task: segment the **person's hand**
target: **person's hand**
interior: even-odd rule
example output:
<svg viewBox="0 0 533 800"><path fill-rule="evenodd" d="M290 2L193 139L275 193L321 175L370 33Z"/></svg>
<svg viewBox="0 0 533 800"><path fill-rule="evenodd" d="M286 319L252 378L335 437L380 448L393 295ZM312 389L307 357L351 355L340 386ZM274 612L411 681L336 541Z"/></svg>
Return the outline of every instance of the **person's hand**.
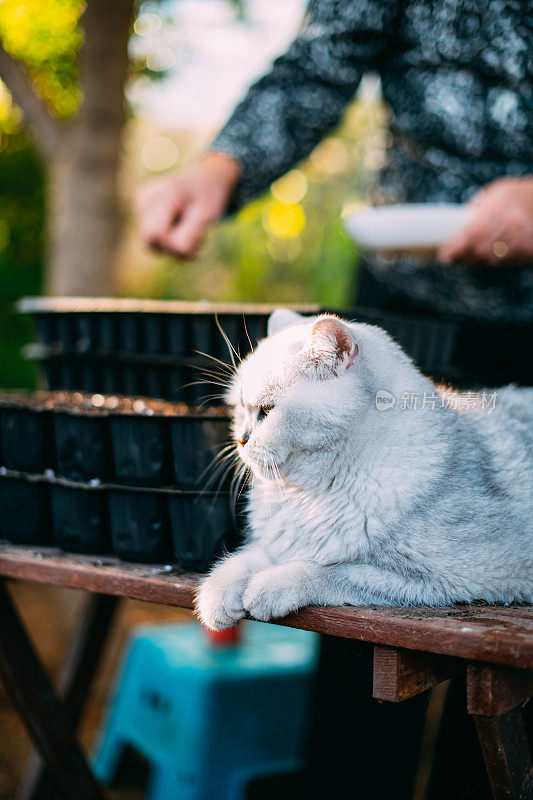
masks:
<svg viewBox="0 0 533 800"><path fill-rule="evenodd" d="M181 173L155 179L141 187L137 199L137 219L141 238L148 247L168 252L181 257L190 258L196 254L210 225L221 217L227 207L234 189L240 177L241 170L237 161L223 153L210 153L197 163Z"/></svg>
<svg viewBox="0 0 533 800"><path fill-rule="evenodd" d="M533 261L533 175L520 178L502 178L491 183L475 196L471 202L472 216L467 227L452 240L441 247L437 255L441 262L487 263L492 264L517 261Z"/></svg>

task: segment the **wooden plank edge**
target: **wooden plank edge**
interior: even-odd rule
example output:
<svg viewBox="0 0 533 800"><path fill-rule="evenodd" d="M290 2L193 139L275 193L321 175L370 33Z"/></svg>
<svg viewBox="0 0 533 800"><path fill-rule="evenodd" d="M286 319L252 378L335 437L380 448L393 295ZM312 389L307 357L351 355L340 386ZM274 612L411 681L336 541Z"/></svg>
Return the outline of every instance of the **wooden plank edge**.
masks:
<svg viewBox="0 0 533 800"><path fill-rule="evenodd" d="M275 624L377 644L510 666L525 669L533 669L533 636L501 629L498 637L487 637L487 625L479 624L473 619L464 624L463 636L455 625L442 632L442 619L420 619L406 616L398 617L387 616L387 608L313 607L309 606L280 619L271 621ZM71 562L62 567L60 559L23 560L18 556L0 554L0 576L91 591L188 609L193 608L197 576L188 572L181 577L189 583L179 585L180 576L151 577L127 576L124 571L113 566L90 566Z"/></svg>

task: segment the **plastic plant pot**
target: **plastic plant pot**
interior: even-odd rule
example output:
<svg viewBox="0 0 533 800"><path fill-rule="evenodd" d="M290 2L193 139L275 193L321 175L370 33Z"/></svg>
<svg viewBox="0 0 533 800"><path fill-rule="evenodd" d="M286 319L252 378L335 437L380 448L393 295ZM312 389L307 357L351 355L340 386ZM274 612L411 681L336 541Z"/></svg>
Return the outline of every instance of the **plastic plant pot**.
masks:
<svg viewBox="0 0 533 800"><path fill-rule="evenodd" d="M178 314L174 315L166 315L165 319L166 323L166 331L167 335L166 340L169 354L177 356L182 356L186 354L188 350L188 320L185 315Z"/></svg>
<svg viewBox="0 0 533 800"><path fill-rule="evenodd" d="M182 488L192 489L205 488L222 488L216 477L219 473L216 472L217 464L222 449L230 440L229 418L222 416L188 416L170 418L170 426L175 479L178 486Z"/></svg>
<svg viewBox="0 0 533 800"><path fill-rule="evenodd" d="M58 474L73 481L82 481L98 478L102 480L111 477L109 420L103 415L90 415L78 413L68 413L59 411L54 414L56 451L56 467Z"/></svg>
<svg viewBox="0 0 533 800"><path fill-rule="evenodd" d="M193 373L190 368L183 366L177 366L169 369L168 374L168 383L169 399L173 401L182 402L187 402L190 395L191 390L188 385L194 380Z"/></svg>
<svg viewBox="0 0 533 800"><path fill-rule="evenodd" d="M215 341L215 330L218 333L214 319L211 314L192 314L186 318L189 330L188 342L189 344L187 355L194 356L200 353L208 354L212 353Z"/></svg>
<svg viewBox="0 0 533 800"><path fill-rule="evenodd" d="M49 346L59 340L57 323L57 315L53 313L43 313L34 315L38 338L41 343Z"/></svg>
<svg viewBox="0 0 533 800"><path fill-rule="evenodd" d="M147 313L139 315L139 324L141 328L141 338L145 352L152 354L162 354L166 353L168 349L167 336L167 327L165 324L165 315L153 313Z"/></svg>
<svg viewBox="0 0 533 800"><path fill-rule="evenodd" d="M230 495L226 492L214 493L180 492L178 493L169 493L169 507L175 558L183 568L201 571L208 569L223 552L233 550L242 539L240 520L233 511Z"/></svg>
<svg viewBox="0 0 533 800"><path fill-rule="evenodd" d="M59 342L64 350L72 350L75 348L77 336L76 333L76 324L77 320L76 316L69 313L63 313L58 315L58 334Z"/></svg>
<svg viewBox="0 0 533 800"><path fill-rule="evenodd" d="M111 352L116 350L118 342L118 314L106 313L90 312L94 319L94 348L99 351L106 352Z"/></svg>
<svg viewBox="0 0 533 800"><path fill-rule="evenodd" d="M118 350L127 353L138 353L144 349L141 337L141 315L137 313L120 313L118 316Z"/></svg>
<svg viewBox="0 0 533 800"><path fill-rule="evenodd" d="M165 396L163 373L162 369L156 366L152 367L149 366L144 368L143 375L143 382L142 391L143 395L156 398Z"/></svg>
<svg viewBox="0 0 533 800"><path fill-rule="evenodd" d="M113 414L110 419L111 433L113 449L114 473L118 481L150 486L167 485L171 482L172 470L170 438L167 419L159 416L143 416L131 414Z"/></svg>
<svg viewBox="0 0 533 800"><path fill-rule="evenodd" d="M113 545L115 554L123 560L145 563L165 563L172 559L172 551L169 520L165 493L157 490L144 490L112 486L107 491Z"/></svg>
<svg viewBox="0 0 533 800"><path fill-rule="evenodd" d="M81 353L86 353L91 351L95 346L95 321L93 316L88 313L81 313L74 316L72 323L75 333L75 339L74 344L77 351Z"/></svg>
<svg viewBox="0 0 533 800"><path fill-rule="evenodd" d="M53 422L51 416L51 412L40 409L8 404L0 405L0 427L1 433L3 466L17 471L32 473L39 473L53 466L54 462L53 441Z"/></svg>
<svg viewBox="0 0 533 800"><path fill-rule="evenodd" d="M52 513L55 542L62 549L67 552L87 554L105 554L111 552L111 548L105 491L104 487L63 482L51 484Z"/></svg>
<svg viewBox="0 0 533 800"><path fill-rule="evenodd" d="M37 545L44 546L53 544L53 538L51 524L49 486L45 481L21 475L14 476L7 473L0 475L0 537L14 544Z"/></svg>

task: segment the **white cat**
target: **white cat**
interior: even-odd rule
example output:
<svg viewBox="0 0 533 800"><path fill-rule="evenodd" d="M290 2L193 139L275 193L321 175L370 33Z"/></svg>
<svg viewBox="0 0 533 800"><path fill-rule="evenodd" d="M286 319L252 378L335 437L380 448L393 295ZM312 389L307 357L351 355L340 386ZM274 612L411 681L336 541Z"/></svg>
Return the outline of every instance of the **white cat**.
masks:
<svg viewBox="0 0 533 800"><path fill-rule="evenodd" d="M241 457L252 473L249 507L249 531L245 545L236 553L224 558L202 582L197 599L197 611L203 623L214 630L231 626L247 614L263 621L284 615L304 605L439 605L478 599L504 602L533 600L533 390L508 387L497 392L494 406L467 394L457 410L450 406L448 394L438 391L382 329L326 316L310 319L280 309L271 318L268 337L240 364L227 395L235 411L234 431Z"/></svg>

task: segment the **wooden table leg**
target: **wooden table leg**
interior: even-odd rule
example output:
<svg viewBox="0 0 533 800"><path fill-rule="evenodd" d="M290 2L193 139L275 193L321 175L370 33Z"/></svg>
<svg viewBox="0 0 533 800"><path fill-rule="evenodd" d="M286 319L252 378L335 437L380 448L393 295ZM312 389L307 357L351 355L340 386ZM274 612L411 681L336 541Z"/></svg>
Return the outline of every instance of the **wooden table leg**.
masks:
<svg viewBox="0 0 533 800"><path fill-rule="evenodd" d="M373 697L381 701L400 702L418 695L461 672L463 668L459 660L431 654L390 647L375 645L374 649L373 672Z"/></svg>
<svg viewBox="0 0 533 800"><path fill-rule="evenodd" d="M533 800L533 760L521 706L533 695L533 674L527 671L475 663L470 663L467 672L467 699L468 711L474 718L486 765L494 800Z"/></svg>
<svg viewBox="0 0 533 800"><path fill-rule="evenodd" d="M77 727L81 715L103 650L106 644L110 627L115 617L120 599L113 596L89 594L86 603L75 624L75 631L66 656L58 686L58 692L68 707L73 725ZM56 793L55 785L39 753L35 750L29 757L17 795L15 800L54 800Z"/></svg>
<svg viewBox="0 0 533 800"><path fill-rule="evenodd" d="M80 748L74 735L72 722L65 704L58 697L38 657L20 620L4 583L0 583L0 673L11 699L20 712L36 746L42 754L48 769L64 800L104 800L105 796L95 779Z"/></svg>

